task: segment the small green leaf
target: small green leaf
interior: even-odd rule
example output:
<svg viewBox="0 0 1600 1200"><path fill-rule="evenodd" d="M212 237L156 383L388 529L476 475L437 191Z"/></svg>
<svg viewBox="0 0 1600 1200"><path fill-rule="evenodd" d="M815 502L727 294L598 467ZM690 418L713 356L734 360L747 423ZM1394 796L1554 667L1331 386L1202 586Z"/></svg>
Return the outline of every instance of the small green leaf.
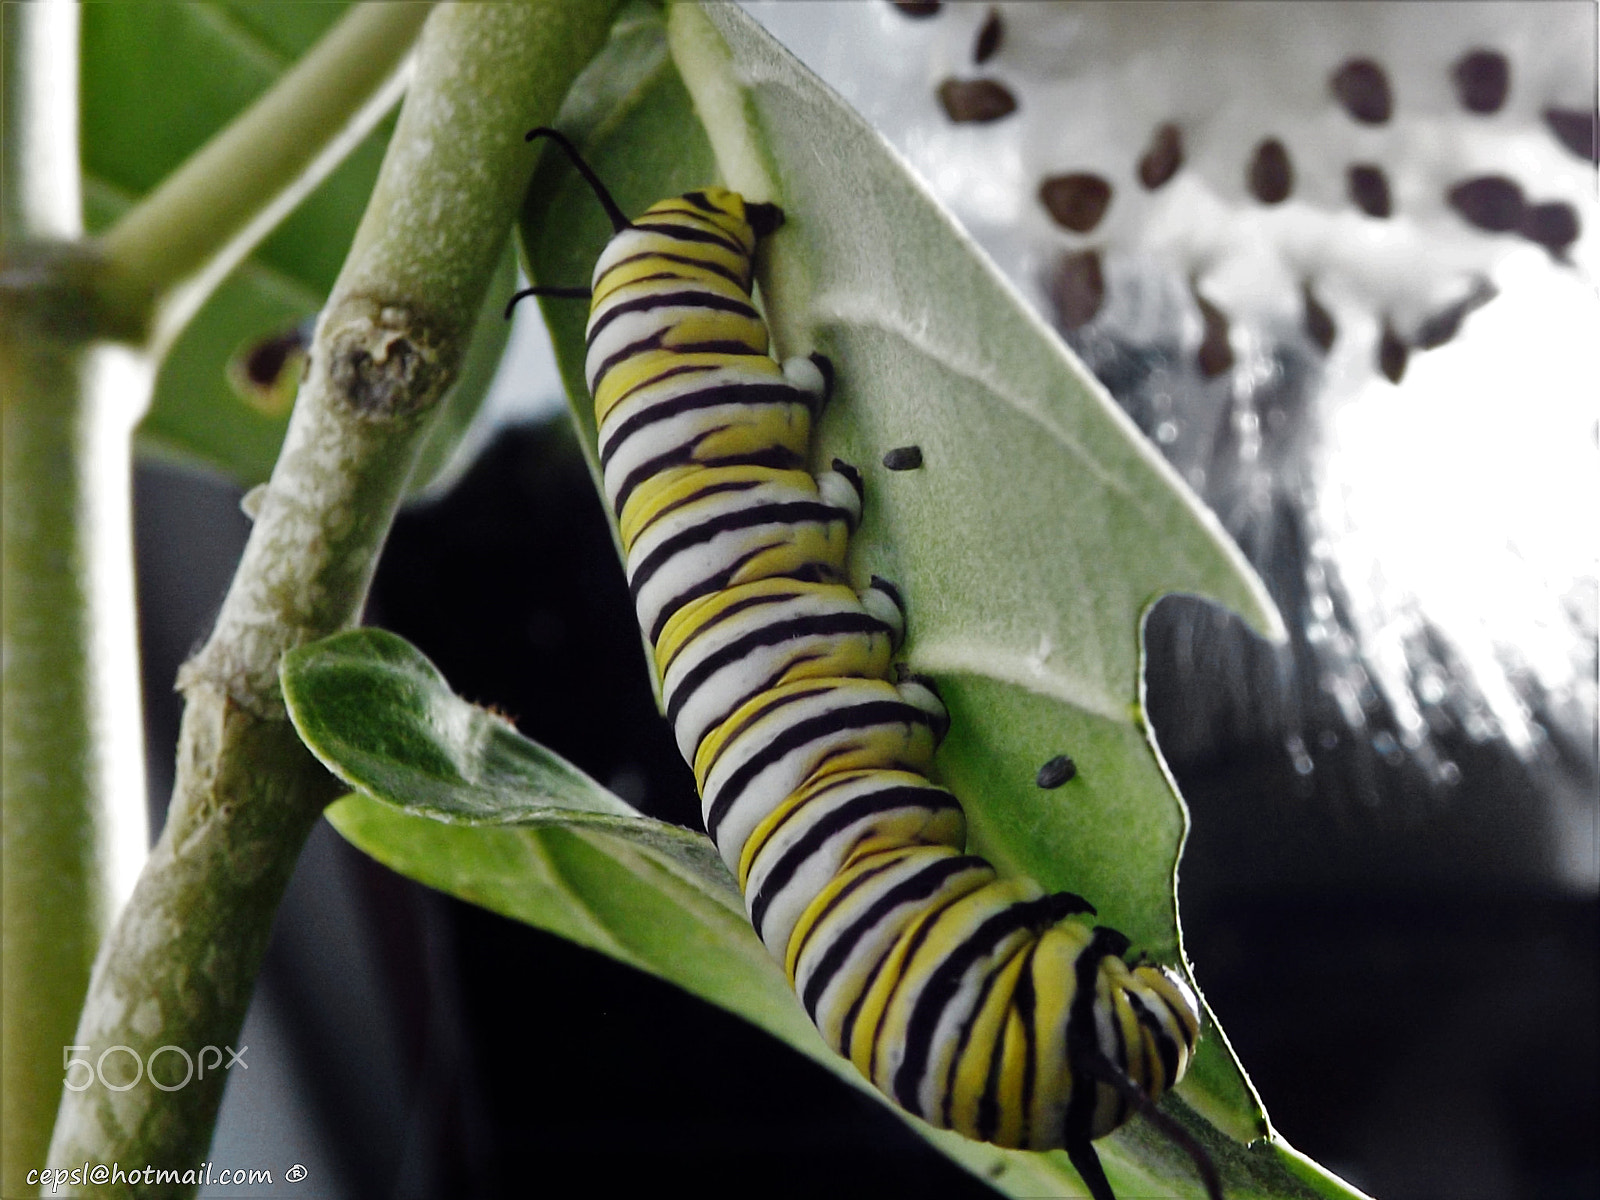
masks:
<svg viewBox="0 0 1600 1200"><path fill-rule="evenodd" d="M100 233L244 109L345 13L346 3L285 4L232 0L203 4L86 4L82 21L82 136L87 227ZM272 470L287 422L287 412L272 414L242 402L226 381L225 364L241 346L273 336L318 311L340 267L374 181L393 122L387 119L224 281L171 347L158 374L154 401L138 432L141 451L210 466L246 485L264 481Z"/></svg>
<svg viewBox="0 0 1600 1200"><path fill-rule="evenodd" d="M285 655L280 673L289 714L304 742L329 770L355 789L415 814L454 824L552 826L590 831L631 842L648 857L667 860L696 875L705 889L723 893L738 908L738 888L706 836L646 817L563 759L519 734L507 719L456 697L434 665L404 639L380 629L359 629L305 645Z"/></svg>

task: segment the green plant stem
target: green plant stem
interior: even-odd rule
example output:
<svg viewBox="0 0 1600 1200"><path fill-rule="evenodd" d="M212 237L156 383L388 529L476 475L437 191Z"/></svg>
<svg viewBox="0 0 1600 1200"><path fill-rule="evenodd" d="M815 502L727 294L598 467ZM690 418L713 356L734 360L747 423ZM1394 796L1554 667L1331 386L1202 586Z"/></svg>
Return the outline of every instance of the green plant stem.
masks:
<svg viewBox="0 0 1600 1200"><path fill-rule="evenodd" d="M105 304L129 325L147 325L157 352L173 338L224 276L352 150L398 99L403 83L402 65L431 6L424 2L356 4L310 51L257 100L107 231L99 242L108 269L101 283Z"/></svg>
<svg viewBox="0 0 1600 1200"><path fill-rule="evenodd" d="M62 1046L69 1044L100 939L138 872L147 840L130 520L128 438L150 392L149 364L135 353L92 346L77 314L89 263L71 247L83 230L77 138L77 5L8 3L4 10L3 214L7 246L0 297L0 629L5 666L0 679L0 795L3 806L3 861L0 865L0 1194L21 1195L25 1172L43 1163L60 1087ZM12 301L41 277L54 281L21 304Z"/></svg>
<svg viewBox="0 0 1600 1200"><path fill-rule="evenodd" d="M164 1044L189 1050L232 1044L240 1028L278 900L305 837L337 786L299 744L285 714L276 672L286 649L354 624L431 411L457 371L474 316L535 159L521 139L525 128L549 120L576 73L602 44L611 16L609 0L532 0L523 4L441 6L424 29L412 88L352 250L317 327L308 375L238 572L210 640L179 676L186 702L170 818L132 897L98 958L75 1042L96 1057L106 1046L126 1045L145 1058ZM93 1086L64 1093L49 1157L59 1167L120 1161L181 1171L195 1167L209 1143L224 1077L214 1072L174 1092L156 1090L147 1076L124 1092ZM189 1195L192 1183L81 1187L82 1195Z"/></svg>

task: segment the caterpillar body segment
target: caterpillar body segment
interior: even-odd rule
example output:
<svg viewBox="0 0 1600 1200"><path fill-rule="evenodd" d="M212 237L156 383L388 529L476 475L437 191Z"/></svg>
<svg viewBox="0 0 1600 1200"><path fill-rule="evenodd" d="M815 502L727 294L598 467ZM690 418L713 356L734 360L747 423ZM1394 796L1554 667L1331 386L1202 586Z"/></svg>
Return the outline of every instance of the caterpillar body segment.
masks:
<svg viewBox="0 0 1600 1200"><path fill-rule="evenodd" d="M897 674L890 658L905 629L899 591L878 578L859 594L848 587L844 558L863 503L861 474L842 462L815 476L806 469L812 423L828 396L832 368L820 357L775 363L750 288L757 239L781 224L780 210L711 186L659 202L630 223L603 197L618 230L594 268L586 373L595 402L605 494L619 520L630 589L652 647L679 747L695 773L706 827L740 884L756 933L783 967L823 1037L897 1103L932 1124L1010 1148L1067 1148L1098 1200L1114 1200L1090 1144L1142 1108L1171 1132L1177 1128L1151 1105L1184 1076L1199 1034L1199 1005L1176 971L1125 964L1126 939L1085 919L1094 910L1078 896L1046 893L1029 880L1001 879L987 861L964 852L966 825L957 798L927 777L949 719L930 680ZM1178 1130L1215 1196L1209 1160ZM600 192L604 191L564 138L551 133Z"/></svg>

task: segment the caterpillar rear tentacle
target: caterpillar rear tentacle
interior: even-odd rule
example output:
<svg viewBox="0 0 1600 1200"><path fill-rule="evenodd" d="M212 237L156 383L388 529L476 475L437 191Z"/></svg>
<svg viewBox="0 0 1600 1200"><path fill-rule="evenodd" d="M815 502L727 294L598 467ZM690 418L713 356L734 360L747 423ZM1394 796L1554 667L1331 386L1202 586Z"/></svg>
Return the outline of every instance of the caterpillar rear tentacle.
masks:
<svg viewBox="0 0 1600 1200"><path fill-rule="evenodd" d="M756 241L782 223L782 210L713 186L661 201L630 222L564 137L536 129L559 144L595 189L617 230L594 267L585 374L595 404L603 490L618 520L630 591L662 680L665 709L700 790L705 827L740 884L755 931L785 970L821 1035L896 1103L934 1125L1006 1147L1067 1150L1096 1200L1115 1200L1091 1144L1155 1102L1184 1076L1200 1030L1198 1001L1176 970L1125 963L1126 937L1084 919L1095 911L1083 898L1000 877L984 859L965 853L966 824L957 798L929 779L934 752L950 721L933 683L892 663L906 624L899 589L876 577L859 593L847 583L847 543L862 514L861 472L839 461L818 475L807 469L812 425L831 393L832 365L818 354L777 364L751 290ZM1199 1164L1212 1200L1222 1195L1209 1159L1180 1129L1174 1135ZM572 294L583 289L533 289L521 294Z"/></svg>

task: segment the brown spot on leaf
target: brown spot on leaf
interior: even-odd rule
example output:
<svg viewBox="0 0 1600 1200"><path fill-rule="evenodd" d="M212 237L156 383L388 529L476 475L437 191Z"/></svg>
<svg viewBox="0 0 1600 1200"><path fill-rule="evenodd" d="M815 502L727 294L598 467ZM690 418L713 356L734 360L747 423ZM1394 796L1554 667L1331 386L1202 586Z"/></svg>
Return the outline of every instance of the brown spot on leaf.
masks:
<svg viewBox="0 0 1600 1200"><path fill-rule="evenodd" d="M1322 304L1308 282L1302 287L1303 307L1303 327L1308 337L1325 353L1330 350L1337 336L1337 326L1332 316Z"/></svg>
<svg viewBox="0 0 1600 1200"><path fill-rule="evenodd" d="M1405 372L1410 350L1389 323L1385 321L1377 352L1377 364L1381 373L1393 383L1399 384Z"/></svg>
<svg viewBox="0 0 1600 1200"><path fill-rule="evenodd" d="M1553 134L1569 152L1594 164L1600 164L1600 146L1596 140L1597 113L1593 110L1588 111L1548 108L1543 111L1544 120Z"/></svg>
<svg viewBox="0 0 1600 1200"><path fill-rule="evenodd" d="M1003 84L990 79L958 80L951 78L940 84L936 93L950 121L957 123L982 123L1000 119L1015 111L1017 104L1015 97Z"/></svg>
<svg viewBox="0 0 1600 1200"><path fill-rule="evenodd" d="M1065 330L1074 330L1086 324L1096 316L1103 302L1105 287L1100 256L1094 249L1063 254L1058 261L1049 288L1059 326Z"/></svg>
<svg viewBox="0 0 1600 1200"><path fill-rule="evenodd" d="M1002 44L1004 30L1001 16L997 9L991 8L976 37L973 53L973 61L978 64L984 63L996 53Z"/></svg>
<svg viewBox="0 0 1600 1200"><path fill-rule="evenodd" d="M1197 353L1197 364L1203 376L1211 378L1230 370L1234 363L1234 355L1229 338L1229 323L1225 315L1212 303L1195 290L1194 295L1203 320L1203 338Z"/></svg>
<svg viewBox="0 0 1600 1200"><path fill-rule="evenodd" d="M1526 206L1518 226L1518 232L1527 239L1543 246L1557 257L1563 257L1566 249L1580 234L1580 222L1576 209L1564 202L1550 202Z"/></svg>
<svg viewBox="0 0 1600 1200"><path fill-rule="evenodd" d="M1183 150L1180 130L1174 123L1165 123L1155 129L1137 168L1139 181L1147 190L1155 190L1167 183L1179 170L1183 162Z"/></svg>
<svg viewBox="0 0 1600 1200"><path fill-rule="evenodd" d="M939 13L942 7L942 0L891 0L893 6L906 16L914 18L923 18L935 16Z"/></svg>
<svg viewBox="0 0 1600 1200"><path fill-rule="evenodd" d="M1382 124L1389 120L1392 110L1392 99L1386 74L1378 64L1368 59L1352 59L1346 61L1331 78L1330 85L1333 93L1352 118L1364 124Z"/></svg>
<svg viewBox="0 0 1600 1200"><path fill-rule="evenodd" d="M1249 191L1263 204L1277 204L1286 199L1292 191L1293 173L1288 153L1282 142L1275 138L1267 138L1258 144L1248 171Z"/></svg>
<svg viewBox="0 0 1600 1200"><path fill-rule="evenodd" d="M1091 173L1071 173L1046 178L1039 188L1040 200L1057 224L1076 233L1088 233L1100 222L1111 200L1112 187L1104 178Z"/></svg>
<svg viewBox="0 0 1600 1200"><path fill-rule="evenodd" d="M1381 168L1372 164L1352 164L1347 171L1347 189L1351 201L1367 215L1376 218L1386 218L1391 215L1392 207L1391 195L1387 179Z"/></svg>
<svg viewBox="0 0 1600 1200"><path fill-rule="evenodd" d="M1475 49L1462 56L1453 67L1452 77L1460 104L1467 110L1479 114L1492 114L1502 107L1509 93L1510 69L1508 61L1502 53L1488 49Z"/></svg>
<svg viewBox="0 0 1600 1200"><path fill-rule="evenodd" d="M1504 232L1517 229L1522 221L1525 204L1521 188L1508 177L1495 175L1478 177L1464 181L1451 189L1447 195L1448 202L1467 222L1480 229L1490 232Z"/></svg>

